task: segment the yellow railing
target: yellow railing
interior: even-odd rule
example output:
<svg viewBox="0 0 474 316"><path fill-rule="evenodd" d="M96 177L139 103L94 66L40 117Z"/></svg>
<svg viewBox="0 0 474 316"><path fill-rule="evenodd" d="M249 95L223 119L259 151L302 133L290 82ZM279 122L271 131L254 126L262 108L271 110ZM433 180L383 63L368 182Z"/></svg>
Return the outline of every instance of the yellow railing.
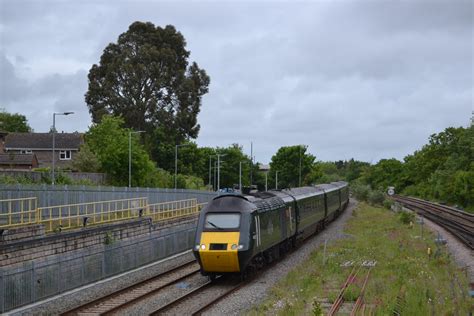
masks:
<svg viewBox="0 0 474 316"><path fill-rule="evenodd" d="M37 197L29 197L25 198L10 199L0 200L0 228L18 226L36 223L38 219L37 214Z"/></svg>
<svg viewBox="0 0 474 316"><path fill-rule="evenodd" d="M140 216L145 213L148 205L146 197L138 198L107 201L92 202L75 204L44 207L38 208L39 219L39 223L44 223L46 232L66 229L83 226L105 223L113 221L128 219Z"/></svg>
<svg viewBox="0 0 474 316"><path fill-rule="evenodd" d="M151 217L154 222L166 220L179 218L196 214L200 211L199 204L197 203L197 199L190 199L186 200L177 201L169 202L165 202L148 205L148 211L147 216Z"/></svg>
<svg viewBox="0 0 474 316"><path fill-rule="evenodd" d="M146 197L108 201L104 201L42 207L37 208L37 199L33 197L32 198L0 200L0 228L6 228L16 226L31 224L44 224L46 232L59 231L74 228L105 223L115 221L130 219L142 216L150 217L155 222L172 219L176 219L198 214L206 203L197 204L197 199L193 199L149 204Z"/></svg>

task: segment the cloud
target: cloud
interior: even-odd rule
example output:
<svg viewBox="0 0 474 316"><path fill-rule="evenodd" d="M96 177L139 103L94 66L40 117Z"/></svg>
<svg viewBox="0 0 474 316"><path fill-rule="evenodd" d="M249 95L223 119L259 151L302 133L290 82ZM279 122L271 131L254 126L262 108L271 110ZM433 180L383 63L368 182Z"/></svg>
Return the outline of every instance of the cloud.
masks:
<svg viewBox="0 0 474 316"><path fill-rule="evenodd" d="M473 10L471 1L361 1L337 2L322 1L316 2L156 2L142 1L98 2L47 1L40 4L32 1L2 1L0 9L1 70L0 97L1 105L12 111L20 111L26 114L34 128L39 131L49 129L52 111L72 110L76 112L74 119L59 122L65 130L85 130L91 122L83 99L87 88L87 73L93 63L97 63L104 47L137 20L150 21L158 25L173 24L185 36L192 57L211 77L210 93L204 97L199 120L201 128L198 144L205 146L226 146L232 143L241 143L248 152L252 140L257 160L267 162L281 145L306 144L319 159L330 160L355 158L374 162L382 158L402 158L425 144L429 135L450 126L467 125L472 110L474 85L473 80Z"/></svg>

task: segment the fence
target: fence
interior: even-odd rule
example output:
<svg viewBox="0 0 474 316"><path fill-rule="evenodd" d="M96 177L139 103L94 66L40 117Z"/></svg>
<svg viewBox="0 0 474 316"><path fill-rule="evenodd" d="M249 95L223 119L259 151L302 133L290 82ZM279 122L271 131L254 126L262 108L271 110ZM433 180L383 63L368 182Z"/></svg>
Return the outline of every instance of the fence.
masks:
<svg viewBox="0 0 474 316"><path fill-rule="evenodd" d="M20 268L0 268L0 312L4 312L18 307L32 303L77 287L92 283L110 276L130 270L184 251L192 248L194 240L195 224L186 224L175 230L170 229L162 235L130 243L117 243L117 245L105 246L105 250L92 253L85 252L66 258L59 256L51 261L39 263L32 261Z"/></svg>
<svg viewBox="0 0 474 316"><path fill-rule="evenodd" d="M137 198L118 200L51 206L36 208L37 202L36 198L24 198L26 199L0 200L0 229L17 226L31 224L44 224L46 232L67 229L89 225L99 224L145 216L151 217L154 222L171 219L175 219L199 213L200 209L205 203L198 204L196 199L148 204L147 198Z"/></svg>
<svg viewBox="0 0 474 316"><path fill-rule="evenodd" d="M112 187L106 186L98 186L38 185L0 185L0 200L30 197L36 197L38 201L38 207L44 207L58 205L76 204L100 201L128 199L142 197L147 197L150 204L180 200L197 199L198 203L205 203L209 201L218 194L214 192L199 190L144 188Z"/></svg>

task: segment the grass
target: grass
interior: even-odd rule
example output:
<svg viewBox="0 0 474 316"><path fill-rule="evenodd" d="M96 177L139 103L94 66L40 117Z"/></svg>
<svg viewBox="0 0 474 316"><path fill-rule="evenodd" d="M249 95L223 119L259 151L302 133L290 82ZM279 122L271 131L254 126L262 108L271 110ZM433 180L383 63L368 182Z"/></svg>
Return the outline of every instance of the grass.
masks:
<svg viewBox="0 0 474 316"><path fill-rule="evenodd" d="M326 250L326 263L323 265L323 252L322 247L312 253L309 259L297 267L271 289L269 297L260 305L249 311L248 315L320 315L327 312L330 305L337 298L340 288L353 268L341 266L348 261L354 261L357 270L363 260L376 260L376 265L371 270L365 291L364 302L371 308L375 315L391 315L396 308L403 315L467 315L474 302L467 296L468 284L465 272L455 266L444 246L438 250L434 242L435 235L425 230L421 239L419 224L412 226L403 223L398 215L384 209L360 203L345 227L345 233L349 237L329 243ZM361 267L355 283L350 285L344 297L346 302L356 301L368 269ZM430 257L427 252L428 247L432 249Z"/></svg>

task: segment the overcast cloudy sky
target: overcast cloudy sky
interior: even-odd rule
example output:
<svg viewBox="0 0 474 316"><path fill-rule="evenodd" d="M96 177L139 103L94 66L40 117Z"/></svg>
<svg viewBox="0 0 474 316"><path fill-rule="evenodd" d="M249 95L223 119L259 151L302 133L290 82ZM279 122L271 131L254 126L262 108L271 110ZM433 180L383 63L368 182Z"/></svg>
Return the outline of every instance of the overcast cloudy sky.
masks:
<svg viewBox="0 0 474 316"><path fill-rule="evenodd" d="M375 162L382 158L402 158L425 144L429 135L450 126L467 126L473 109L474 73L473 0L340 1L235 1L229 2L137 1L48 1L0 0L0 106L11 112L23 112L36 132L46 132L51 125L53 111L76 111L75 116L58 118L57 129L67 131L86 131L91 120L83 98L87 88L87 74L92 64L97 63L105 46L113 41L135 21L149 21L161 26L173 24L186 38L192 61L196 61L211 77L210 91L204 98L199 120L202 128L197 143L203 146L225 146L238 142L249 153L252 140L257 161L267 162L281 145L309 144L309 150L321 160L356 159Z"/></svg>

